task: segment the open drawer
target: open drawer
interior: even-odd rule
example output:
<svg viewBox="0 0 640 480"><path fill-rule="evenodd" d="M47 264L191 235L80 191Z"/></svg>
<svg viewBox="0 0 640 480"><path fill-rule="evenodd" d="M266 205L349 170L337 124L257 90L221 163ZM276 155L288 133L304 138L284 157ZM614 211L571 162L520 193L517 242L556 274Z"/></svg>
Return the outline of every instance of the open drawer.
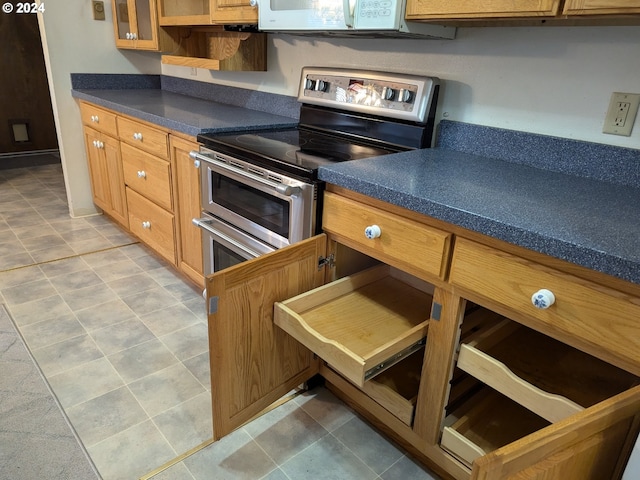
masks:
<svg viewBox="0 0 640 480"><path fill-rule="evenodd" d="M446 417L440 446L470 468L475 459L526 436L549 425L547 421L497 392L485 387L482 391L470 398L453 412Z"/></svg>
<svg viewBox="0 0 640 480"><path fill-rule="evenodd" d="M535 413L551 422L555 422L629 389L639 383L636 376L538 332L494 314L486 317L472 334L462 340L457 365L461 369Z"/></svg>
<svg viewBox="0 0 640 480"><path fill-rule="evenodd" d="M362 388L367 380L375 376L422 347L427 334L432 301L429 284L408 276L386 265L380 265L346 277L274 305L274 323L320 357L345 378Z"/></svg>

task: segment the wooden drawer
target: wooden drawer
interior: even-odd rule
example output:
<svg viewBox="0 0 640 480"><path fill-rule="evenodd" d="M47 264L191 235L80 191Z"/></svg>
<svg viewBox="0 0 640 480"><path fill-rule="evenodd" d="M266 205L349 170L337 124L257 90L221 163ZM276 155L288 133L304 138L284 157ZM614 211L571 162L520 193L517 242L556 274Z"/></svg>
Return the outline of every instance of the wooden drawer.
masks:
<svg viewBox="0 0 640 480"><path fill-rule="evenodd" d="M341 279L285 301L275 303L274 323L316 354L344 377L360 387L368 380L419 348L427 334L432 300L425 282L407 278L387 265L381 265Z"/></svg>
<svg viewBox="0 0 640 480"><path fill-rule="evenodd" d="M108 134L114 137L117 137L118 133L117 127L116 114L87 103L81 102L80 106L82 122L87 125L91 126L92 128Z"/></svg>
<svg viewBox="0 0 640 480"><path fill-rule="evenodd" d="M638 299L606 288L533 262L462 238L457 238L451 267L450 280L453 285L462 289L465 297L520 322L532 327L628 371L640 376L640 338L637 334L640 306ZM552 291L555 296L555 303L546 309L535 308L532 304L532 295L542 288Z"/></svg>
<svg viewBox="0 0 640 480"><path fill-rule="evenodd" d="M337 195L330 192L324 192L323 229L339 237L340 241L366 254L421 277L425 274L441 278L445 277L451 238L451 234L425 225ZM365 235L365 228L377 224L382 232L378 238L368 239Z"/></svg>
<svg viewBox="0 0 640 480"><path fill-rule="evenodd" d="M161 206L170 211L173 209L171 180L171 167L169 162L156 157L131 146L123 143L121 149L124 173L124 177L126 185Z"/></svg>
<svg viewBox="0 0 640 480"><path fill-rule="evenodd" d="M362 390L370 397L407 425L411 426L413 422L421 376L422 367L424 358L424 349L420 349L375 377L364 383Z"/></svg>
<svg viewBox="0 0 640 480"><path fill-rule="evenodd" d="M164 159L168 159L169 150L168 143L168 133L122 117L117 118L119 136L121 140Z"/></svg>
<svg viewBox="0 0 640 480"><path fill-rule="evenodd" d="M538 416L502 395L490 389L485 389L470 398L452 413L446 417L441 440L441 446L447 451L470 468L474 460L526 436L549 425L547 421Z"/></svg>
<svg viewBox="0 0 640 480"><path fill-rule="evenodd" d="M485 321L461 343L457 366L484 383L550 422L558 421L627 390L638 384L638 377L538 332L501 317L489 314L483 309L479 309L468 316L481 315Z"/></svg>
<svg viewBox="0 0 640 480"><path fill-rule="evenodd" d="M174 216L139 194L127 187L126 190L129 218L129 225L131 232L169 261L176 265L175 240L175 229Z"/></svg>

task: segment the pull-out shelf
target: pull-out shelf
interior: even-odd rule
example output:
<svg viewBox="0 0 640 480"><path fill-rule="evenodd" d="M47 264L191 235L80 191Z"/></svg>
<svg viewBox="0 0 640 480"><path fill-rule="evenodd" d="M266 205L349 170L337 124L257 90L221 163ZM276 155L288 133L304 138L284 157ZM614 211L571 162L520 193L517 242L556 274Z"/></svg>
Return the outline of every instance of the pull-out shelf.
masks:
<svg viewBox="0 0 640 480"><path fill-rule="evenodd" d="M338 280L275 305L274 323L284 330L330 365L336 371L362 389L366 381L422 348L427 334L432 301L428 284L412 277L408 278L387 265L381 265Z"/></svg>
<svg viewBox="0 0 640 480"><path fill-rule="evenodd" d="M556 422L628 389L637 384L638 377L540 333L506 319L486 322L476 331L461 343L457 366L481 381L549 421Z"/></svg>

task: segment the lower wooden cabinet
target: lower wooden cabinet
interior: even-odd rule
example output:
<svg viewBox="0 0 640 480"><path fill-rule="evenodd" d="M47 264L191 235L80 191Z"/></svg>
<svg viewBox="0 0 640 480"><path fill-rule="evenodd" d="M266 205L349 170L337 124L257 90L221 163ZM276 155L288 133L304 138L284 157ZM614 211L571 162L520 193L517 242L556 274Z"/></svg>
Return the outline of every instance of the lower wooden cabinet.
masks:
<svg viewBox="0 0 640 480"><path fill-rule="evenodd" d="M398 268L407 256L373 248L362 231L362 240L350 231L340 232L330 220L328 232L206 277L209 312L214 438L221 438L319 371L339 396L446 479L619 479L640 424L640 379L636 376L637 360L626 353L630 346L610 341L582 349L589 334L555 333L549 326L552 318L562 319L570 310L585 322L603 321L601 309L591 313L580 306L583 299L564 292L581 292L586 282L558 272L563 288L555 311L530 313L523 305L512 305L508 299L526 291L529 302L533 291L516 286L521 279L538 279L546 267L528 261L529 275L515 276L504 295L497 294L501 274L510 275L494 257L512 260L510 254L458 237L453 243L452 264L446 247L433 260L434 269L420 268L422 279ZM630 313L611 310L603 323L612 331L626 331ZM639 301L628 297L620 304L620 294L590 285L592 289L623 309ZM332 198L323 214L328 218L338 206L363 199L356 195L346 203ZM401 230L382 228L382 240L391 246ZM405 212L406 218L431 231L429 219ZM357 205L363 215L379 213L379 201L372 207L364 203ZM442 263L450 274L440 278ZM404 216L395 206L388 211ZM640 343L636 336L626 343Z"/></svg>
<svg viewBox="0 0 640 480"><path fill-rule="evenodd" d="M128 228L128 217L126 199L124 187L124 180L119 141L101 132L85 126L84 131L86 149L91 181L92 186L93 202L111 217L126 228Z"/></svg>
<svg viewBox="0 0 640 480"><path fill-rule="evenodd" d="M192 223L192 219L201 217L201 194L200 171L189 154L192 150L198 150L199 146L194 140L190 141L170 134L170 145L172 164L174 168L176 184L176 202L175 211L179 227L178 258L178 268L200 286L204 286L203 265L203 253L202 234L200 229Z"/></svg>
<svg viewBox="0 0 640 480"><path fill-rule="evenodd" d="M200 216L200 189L199 172L188 155L191 150L197 150L198 146L194 138L172 133L164 129L133 119L85 102L80 103L94 203L115 220L173 265L198 286L203 287L202 239L199 229L191 224L191 219Z"/></svg>

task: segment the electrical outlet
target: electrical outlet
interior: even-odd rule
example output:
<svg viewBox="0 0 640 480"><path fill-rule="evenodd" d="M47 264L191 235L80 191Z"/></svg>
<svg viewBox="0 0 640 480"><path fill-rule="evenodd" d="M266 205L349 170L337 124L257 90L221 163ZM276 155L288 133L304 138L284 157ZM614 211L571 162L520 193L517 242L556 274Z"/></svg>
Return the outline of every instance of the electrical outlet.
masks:
<svg viewBox="0 0 640 480"><path fill-rule="evenodd" d="M105 20L105 17L104 2L99 0L93 0L92 3L93 12L93 16L94 20Z"/></svg>
<svg viewBox="0 0 640 480"><path fill-rule="evenodd" d="M640 103L640 94L614 92L611 97L608 111L605 120L603 128L603 133L613 134L617 135L630 136Z"/></svg>

